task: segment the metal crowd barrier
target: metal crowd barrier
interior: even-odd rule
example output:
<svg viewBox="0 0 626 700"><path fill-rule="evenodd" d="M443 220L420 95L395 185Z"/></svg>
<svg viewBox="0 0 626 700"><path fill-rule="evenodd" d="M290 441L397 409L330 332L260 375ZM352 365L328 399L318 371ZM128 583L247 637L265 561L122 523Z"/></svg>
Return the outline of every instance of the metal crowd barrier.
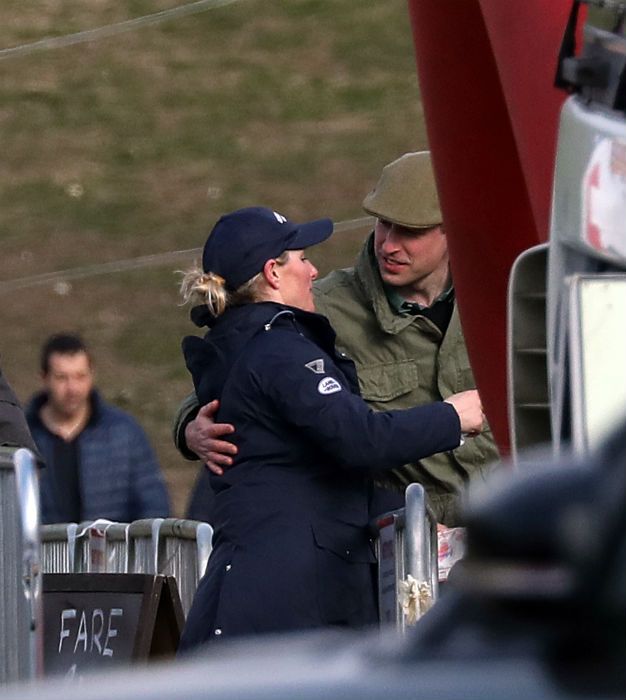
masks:
<svg viewBox="0 0 626 700"><path fill-rule="evenodd" d="M212 529L208 523L170 518L141 519L130 524L98 520L92 522L46 525L41 528L42 564L44 573L138 573L171 575L176 578L184 613L188 613L198 583L205 570L211 549Z"/></svg>
<svg viewBox="0 0 626 700"><path fill-rule="evenodd" d="M197 585L204 572L211 551L212 529L208 523L170 518L139 520L132 523L129 529L129 564L133 573L156 573L174 576L177 581L183 609L186 615L189 611Z"/></svg>
<svg viewBox="0 0 626 700"><path fill-rule="evenodd" d="M141 519L129 524L98 520L91 522L46 525L41 528L42 568L45 573L132 573L173 575L177 581L184 613L188 613L199 581L203 574L211 551L212 528L208 523L170 518ZM445 578L446 571L440 571L437 523L428 504L424 488L418 483L407 486L404 508L379 516L374 523L378 563L378 592L381 623L390 623L402 629L418 620L437 599L440 578Z"/></svg>
<svg viewBox="0 0 626 700"><path fill-rule="evenodd" d="M46 525L41 528L41 534L43 569L45 573L128 573L130 569L128 563L128 536L129 524L100 520L77 523L63 523Z"/></svg>
<svg viewBox="0 0 626 700"><path fill-rule="evenodd" d="M408 486L405 495L405 508L390 512L380 516L374 521L378 564L378 588L380 620L382 624L393 624L402 629L418 620L437 599L439 582L437 523L427 502L425 491L420 484L414 483Z"/></svg>
<svg viewBox="0 0 626 700"><path fill-rule="evenodd" d="M208 523L199 523L195 521L168 519L162 523L159 541L159 573L174 576L177 580L183 609L186 616L191 605L199 580L203 576L211 550L213 530ZM195 571L187 569L195 563ZM186 576L181 576L179 572L186 571Z"/></svg>
<svg viewBox="0 0 626 700"><path fill-rule="evenodd" d="M28 449L4 448L0 449L0 558L3 574L0 589L0 683L31 679L41 674L43 668L41 639L42 619L41 579L39 533L39 496L35 457Z"/></svg>

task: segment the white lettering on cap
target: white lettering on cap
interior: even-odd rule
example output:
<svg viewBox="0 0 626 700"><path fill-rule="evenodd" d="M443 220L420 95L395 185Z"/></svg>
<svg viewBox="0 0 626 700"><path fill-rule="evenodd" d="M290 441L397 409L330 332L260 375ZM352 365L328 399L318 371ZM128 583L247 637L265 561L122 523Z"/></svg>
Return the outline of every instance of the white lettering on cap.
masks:
<svg viewBox="0 0 626 700"><path fill-rule="evenodd" d="M335 393L341 391L342 388L338 381L331 377L326 377L319 381L318 388L318 392L323 395L327 395Z"/></svg>
<svg viewBox="0 0 626 700"><path fill-rule="evenodd" d="M286 223L287 219L282 215L274 211L273 213L277 221L282 224L285 223Z"/></svg>

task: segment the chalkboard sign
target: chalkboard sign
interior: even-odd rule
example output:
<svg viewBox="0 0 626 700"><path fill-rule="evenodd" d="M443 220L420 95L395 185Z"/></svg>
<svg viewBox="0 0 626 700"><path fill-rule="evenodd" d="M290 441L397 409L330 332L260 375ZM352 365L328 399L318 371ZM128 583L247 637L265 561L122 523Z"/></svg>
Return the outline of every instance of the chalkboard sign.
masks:
<svg viewBox="0 0 626 700"><path fill-rule="evenodd" d="M43 579L44 638L44 668L46 674L78 675L88 670L96 670L134 661L171 655L175 653L184 621L184 617L175 578L158 575L128 574L44 574Z"/></svg>

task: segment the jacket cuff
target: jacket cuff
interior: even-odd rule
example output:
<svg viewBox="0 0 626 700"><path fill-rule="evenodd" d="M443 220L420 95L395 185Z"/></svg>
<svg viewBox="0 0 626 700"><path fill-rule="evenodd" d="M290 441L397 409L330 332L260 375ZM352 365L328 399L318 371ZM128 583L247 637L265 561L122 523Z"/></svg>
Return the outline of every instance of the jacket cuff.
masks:
<svg viewBox="0 0 626 700"><path fill-rule="evenodd" d="M198 461L199 457L187 447L185 435L185 430L188 424L196 418L200 407L196 398L195 393L188 396L180 405L174 421L173 432L173 440L176 448L185 459L192 461Z"/></svg>

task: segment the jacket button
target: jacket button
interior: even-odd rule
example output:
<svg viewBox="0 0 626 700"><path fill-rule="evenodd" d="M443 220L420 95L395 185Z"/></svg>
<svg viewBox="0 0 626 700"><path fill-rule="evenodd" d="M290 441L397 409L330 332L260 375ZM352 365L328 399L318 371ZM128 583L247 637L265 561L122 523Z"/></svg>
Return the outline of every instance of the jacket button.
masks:
<svg viewBox="0 0 626 700"><path fill-rule="evenodd" d="M216 628L214 631L214 635L219 636L222 634L222 630L220 628Z"/></svg>
<svg viewBox="0 0 626 700"><path fill-rule="evenodd" d="M346 551L346 555L350 555L350 551L348 548Z"/></svg>
<svg viewBox="0 0 626 700"><path fill-rule="evenodd" d="M226 572L230 571L232 567L232 565L231 564L227 564L225 568Z"/></svg>

